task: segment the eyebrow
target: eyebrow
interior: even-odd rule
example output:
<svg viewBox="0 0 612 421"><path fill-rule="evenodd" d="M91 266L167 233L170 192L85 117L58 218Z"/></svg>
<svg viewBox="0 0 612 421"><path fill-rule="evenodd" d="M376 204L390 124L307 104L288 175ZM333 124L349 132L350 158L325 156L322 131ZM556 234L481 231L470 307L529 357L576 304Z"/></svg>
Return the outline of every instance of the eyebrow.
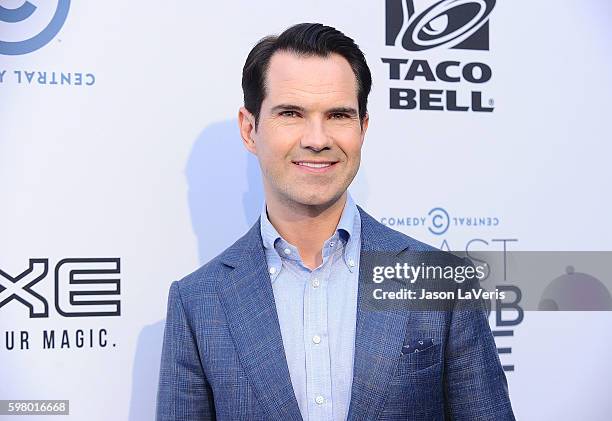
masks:
<svg viewBox="0 0 612 421"><path fill-rule="evenodd" d="M275 113L283 111L292 111L305 112L305 109L303 107L291 104L281 104L274 106L271 110L272 113ZM356 109L351 107L340 106L342 107L336 107L326 110L327 114L339 113L343 113L347 114L351 116L357 116L358 113Z"/></svg>

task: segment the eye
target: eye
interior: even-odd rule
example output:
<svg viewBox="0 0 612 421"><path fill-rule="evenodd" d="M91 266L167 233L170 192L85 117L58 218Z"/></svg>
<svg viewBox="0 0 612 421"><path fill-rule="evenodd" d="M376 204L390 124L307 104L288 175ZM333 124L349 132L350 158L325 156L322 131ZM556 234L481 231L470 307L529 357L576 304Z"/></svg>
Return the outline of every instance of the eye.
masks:
<svg viewBox="0 0 612 421"><path fill-rule="evenodd" d="M344 119L349 117L348 114L344 113L336 112L338 113L333 113L329 116L333 119Z"/></svg>
<svg viewBox="0 0 612 421"><path fill-rule="evenodd" d="M300 116L297 113L297 112L291 110L285 110L287 111L282 111L278 114L281 116L286 117L296 117Z"/></svg>

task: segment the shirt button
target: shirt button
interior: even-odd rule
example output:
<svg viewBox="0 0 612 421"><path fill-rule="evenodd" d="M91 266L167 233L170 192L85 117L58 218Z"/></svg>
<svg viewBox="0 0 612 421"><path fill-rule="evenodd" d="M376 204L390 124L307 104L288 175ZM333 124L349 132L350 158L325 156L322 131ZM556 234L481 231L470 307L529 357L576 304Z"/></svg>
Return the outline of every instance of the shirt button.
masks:
<svg viewBox="0 0 612 421"><path fill-rule="evenodd" d="M284 251L285 254L287 255L291 254L291 250L289 248L285 248Z"/></svg>
<svg viewBox="0 0 612 421"><path fill-rule="evenodd" d="M324 397L320 395L315 398L315 402L319 405L322 405L325 401Z"/></svg>
<svg viewBox="0 0 612 421"><path fill-rule="evenodd" d="M322 341L321 340L320 336L316 335L312 338L313 343L318 344Z"/></svg>
<svg viewBox="0 0 612 421"><path fill-rule="evenodd" d="M334 247L335 243L336 242L331 241L329 244L330 247Z"/></svg>
<svg viewBox="0 0 612 421"><path fill-rule="evenodd" d="M315 278L314 280L313 278L312 285L314 288L318 288L320 285L320 283L319 279Z"/></svg>
<svg viewBox="0 0 612 421"><path fill-rule="evenodd" d="M270 274L274 274L276 272L276 268L275 267L271 267L270 269L269 267L269 272Z"/></svg>
<svg viewBox="0 0 612 421"><path fill-rule="evenodd" d="M348 263L350 267L354 267L355 265L355 261L351 258L349 258Z"/></svg>

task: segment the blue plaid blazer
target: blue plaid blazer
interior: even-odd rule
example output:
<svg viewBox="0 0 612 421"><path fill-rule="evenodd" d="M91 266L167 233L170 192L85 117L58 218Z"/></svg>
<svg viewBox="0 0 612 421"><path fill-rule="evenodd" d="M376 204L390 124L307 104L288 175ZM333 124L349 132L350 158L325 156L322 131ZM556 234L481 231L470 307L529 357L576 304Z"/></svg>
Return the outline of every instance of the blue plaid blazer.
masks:
<svg viewBox="0 0 612 421"><path fill-rule="evenodd" d="M258 220L249 232L218 256L182 280L173 282L170 288L162 353L156 412L157 421L234 420L302 420L292 387L259 228ZM499 421L514 420L505 377L484 311L369 311L365 309L364 274L360 270L355 344L354 371L348 420L492 420ZM362 221L361 253L378 252L407 253L434 249L381 224L358 207ZM435 338L435 344L415 353L404 353L403 348L421 338Z"/></svg>

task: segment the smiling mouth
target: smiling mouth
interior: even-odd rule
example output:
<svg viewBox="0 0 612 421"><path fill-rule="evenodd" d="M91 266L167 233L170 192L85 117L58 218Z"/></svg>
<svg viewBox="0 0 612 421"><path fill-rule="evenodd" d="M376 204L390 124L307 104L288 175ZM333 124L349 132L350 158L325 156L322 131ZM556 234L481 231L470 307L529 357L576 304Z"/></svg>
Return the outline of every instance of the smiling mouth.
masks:
<svg viewBox="0 0 612 421"><path fill-rule="evenodd" d="M291 161L301 169L311 172L324 172L332 168L338 161Z"/></svg>
<svg viewBox="0 0 612 421"><path fill-rule="evenodd" d="M316 162L302 161L298 161L293 163L296 163L294 164L311 168L326 168L336 163L334 162Z"/></svg>

